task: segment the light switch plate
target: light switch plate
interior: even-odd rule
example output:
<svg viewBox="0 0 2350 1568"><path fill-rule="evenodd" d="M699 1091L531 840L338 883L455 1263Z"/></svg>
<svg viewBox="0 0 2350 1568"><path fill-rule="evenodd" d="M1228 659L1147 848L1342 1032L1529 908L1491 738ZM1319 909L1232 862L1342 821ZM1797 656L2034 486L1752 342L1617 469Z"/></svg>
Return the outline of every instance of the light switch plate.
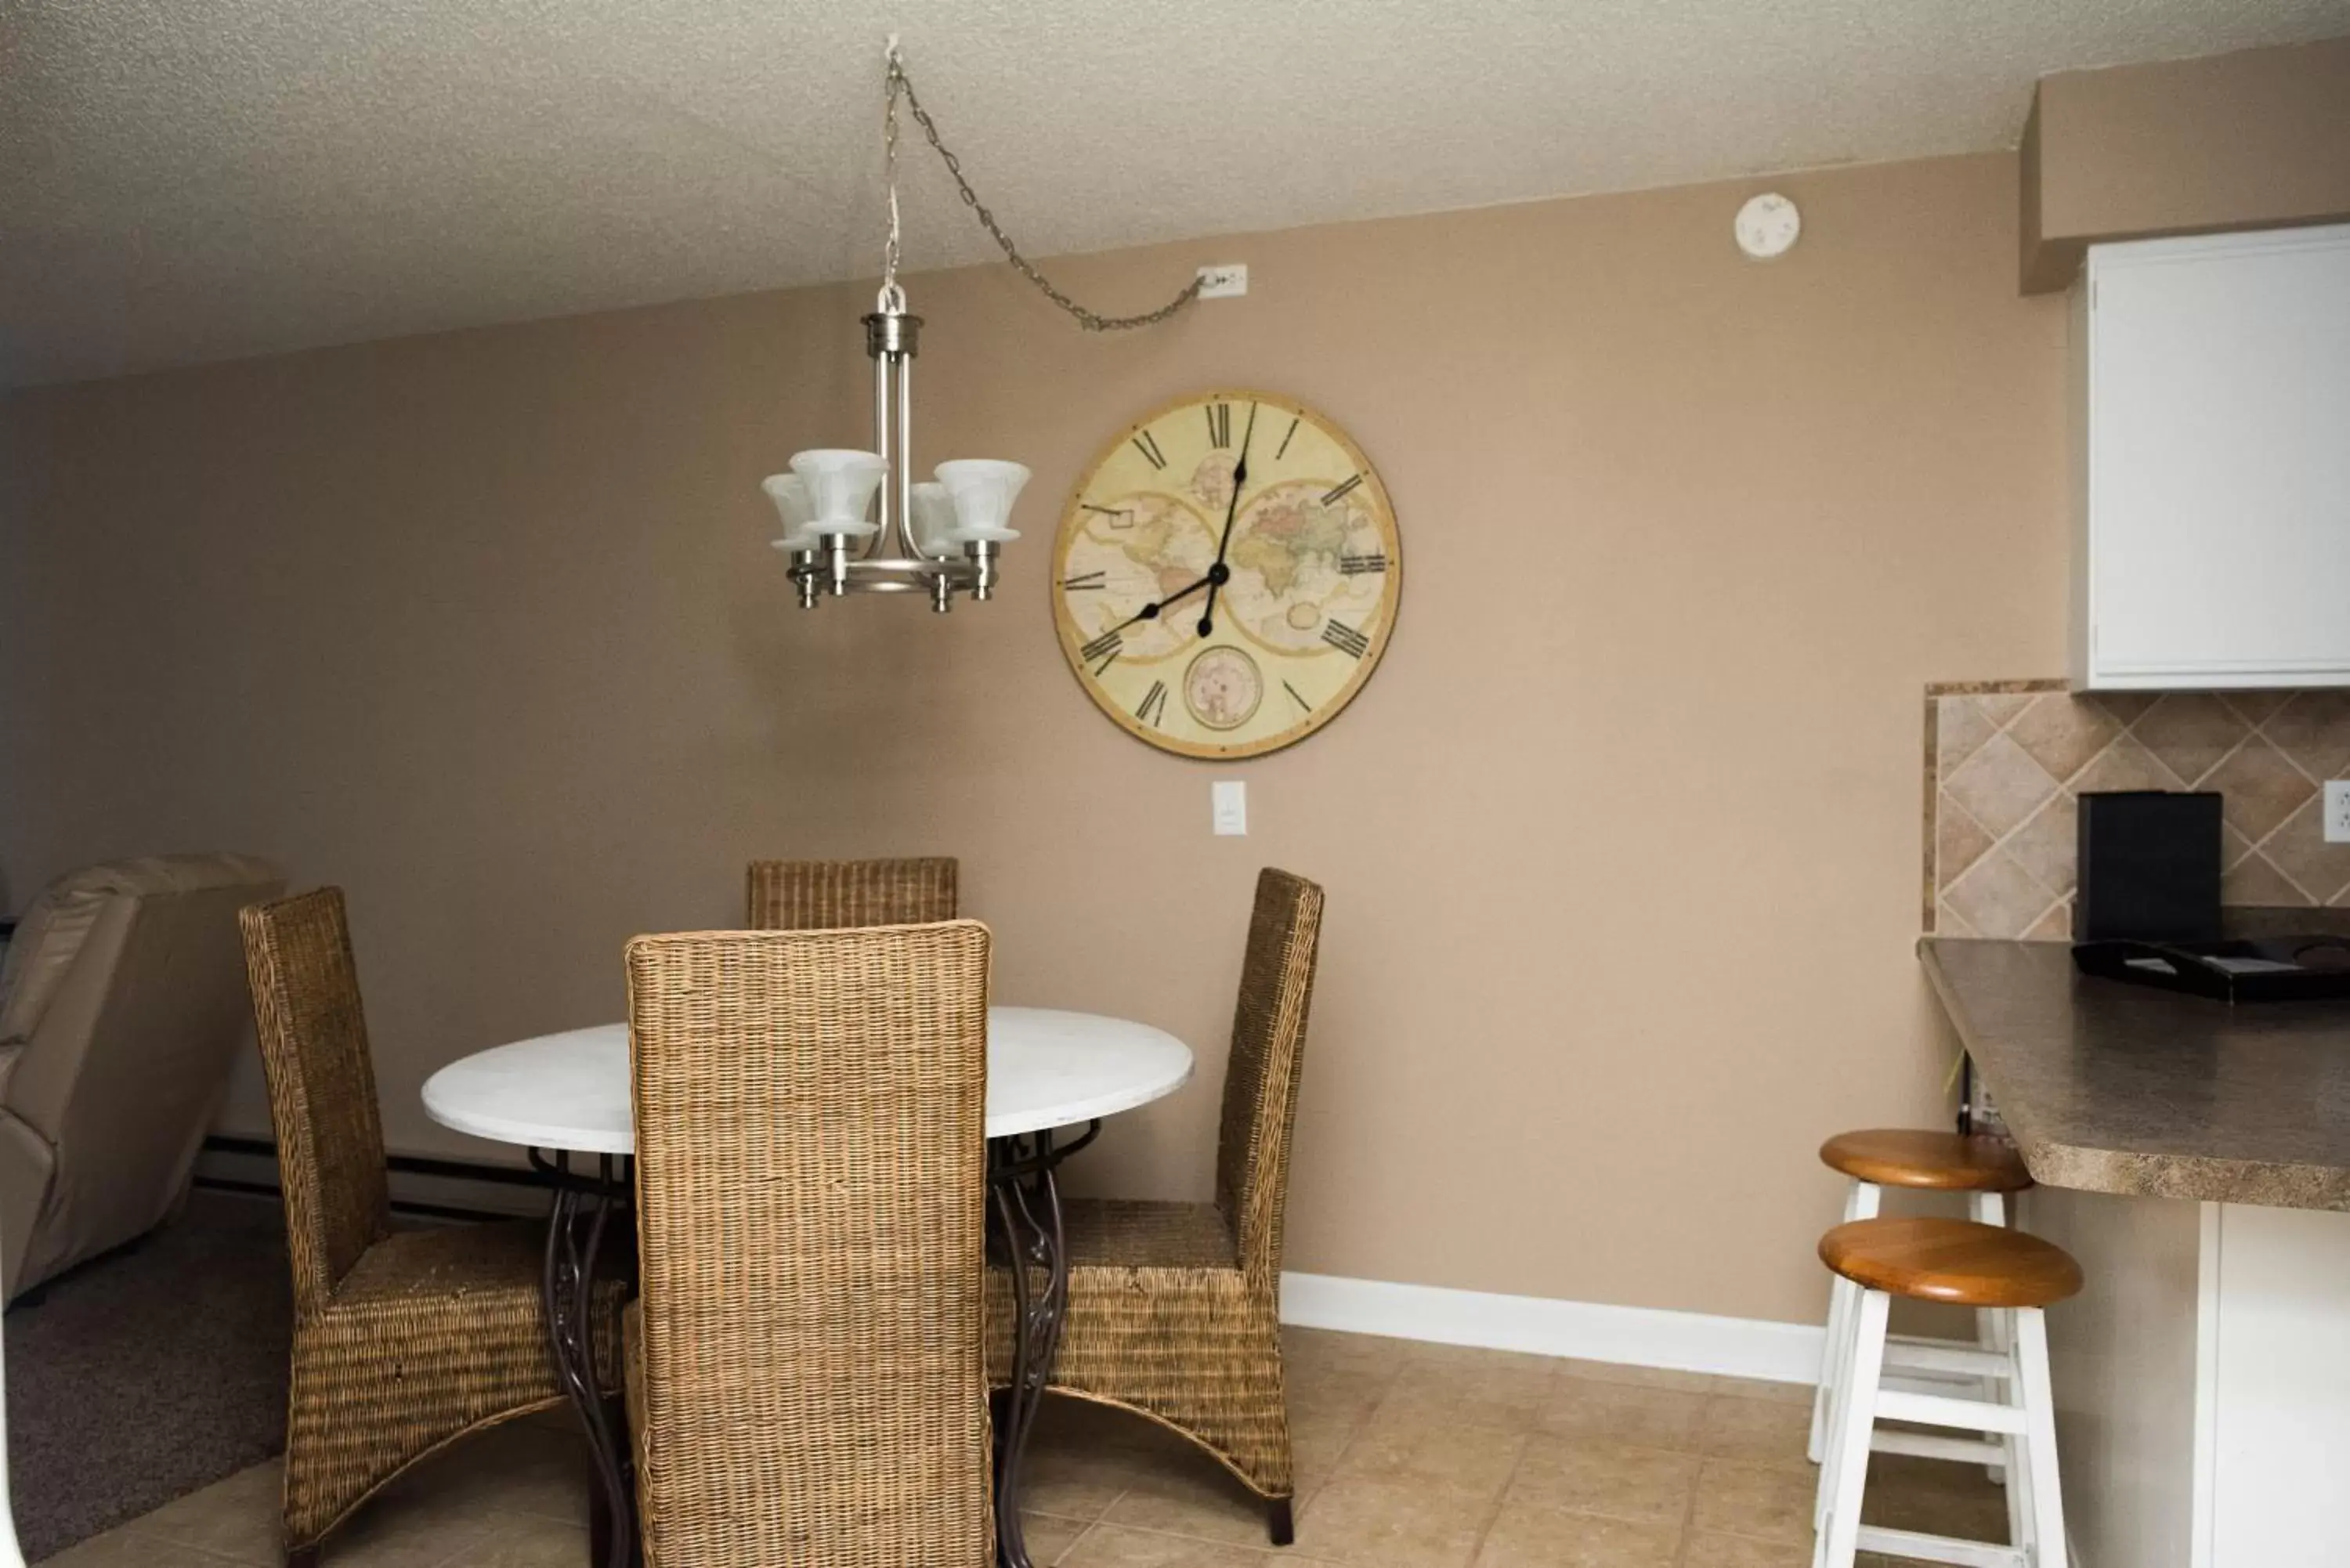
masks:
<svg viewBox="0 0 2350 1568"><path fill-rule="evenodd" d="M2324 840L2330 843L2350 843L2350 780L2334 780L2324 784Z"/></svg>
<svg viewBox="0 0 2350 1568"><path fill-rule="evenodd" d="M1211 785L1211 819L1213 833L1218 836L1245 836L1247 832L1245 782L1235 780L1214 781Z"/></svg>

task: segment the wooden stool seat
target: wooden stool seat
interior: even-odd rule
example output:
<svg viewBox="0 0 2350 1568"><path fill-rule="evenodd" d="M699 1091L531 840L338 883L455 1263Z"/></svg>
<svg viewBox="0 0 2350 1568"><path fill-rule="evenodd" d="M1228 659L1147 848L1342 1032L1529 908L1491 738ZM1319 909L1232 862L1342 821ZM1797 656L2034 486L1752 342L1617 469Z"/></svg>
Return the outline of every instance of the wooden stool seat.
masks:
<svg viewBox="0 0 2350 1568"><path fill-rule="evenodd" d="M1819 1242L1819 1256L1831 1270L1867 1290L1976 1308L2042 1307L2074 1295L2085 1282L2079 1264L2063 1249L2030 1234L1971 1221L1929 1217L1853 1220L1828 1231Z"/></svg>
<svg viewBox="0 0 2350 1568"><path fill-rule="evenodd" d="M1829 1138L1820 1148L1820 1158L1831 1168L1863 1182L1916 1189L2006 1193L2030 1188L2034 1182L2013 1147L2001 1138L1916 1129L1889 1128L1846 1132Z"/></svg>

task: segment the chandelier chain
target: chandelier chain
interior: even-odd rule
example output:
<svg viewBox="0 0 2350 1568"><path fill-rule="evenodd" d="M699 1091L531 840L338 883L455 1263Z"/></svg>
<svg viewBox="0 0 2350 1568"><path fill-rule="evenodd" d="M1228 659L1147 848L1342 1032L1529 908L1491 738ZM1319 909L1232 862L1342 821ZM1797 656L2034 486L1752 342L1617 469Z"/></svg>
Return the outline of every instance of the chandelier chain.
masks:
<svg viewBox="0 0 2350 1568"><path fill-rule="evenodd" d="M966 205L1001 249L1010 265L1063 311L1089 331L1101 332L1139 328L1169 319L1197 298L1204 280L1197 277L1170 301L1151 312L1124 317L1105 317L1076 302L1054 284L1021 253L964 175L958 156L945 145L937 125L918 98L893 36L887 53L888 85L884 137L889 197L889 230L884 250L883 308L904 309L904 294L897 280L901 253L900 220L897 184L899 129L898 100L902 95L910 112L951 174Z"/></svg>

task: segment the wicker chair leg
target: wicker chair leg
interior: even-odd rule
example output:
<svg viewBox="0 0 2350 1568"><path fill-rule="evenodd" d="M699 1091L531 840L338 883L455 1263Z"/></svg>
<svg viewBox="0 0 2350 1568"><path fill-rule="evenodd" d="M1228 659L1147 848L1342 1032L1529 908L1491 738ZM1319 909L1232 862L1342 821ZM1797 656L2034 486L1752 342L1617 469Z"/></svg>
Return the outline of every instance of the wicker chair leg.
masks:
<svg viewBox="0 0 2350 1568"><path fill-rule="evenodd" d="M1276 1546L1290 1546L1294 1542L1295 1534L1292 1499L1284 1497L1269 1501L1267 1505L1268 1529L1271 1543Z"/></svg>
<svg viewBox="0 0 2350 1568"><path fill-rule="evenodd" d="M298 1548L288 1548L285 1553L285 1568L318 1568L320 1554L320 1546L315 1544Z"/></svg>

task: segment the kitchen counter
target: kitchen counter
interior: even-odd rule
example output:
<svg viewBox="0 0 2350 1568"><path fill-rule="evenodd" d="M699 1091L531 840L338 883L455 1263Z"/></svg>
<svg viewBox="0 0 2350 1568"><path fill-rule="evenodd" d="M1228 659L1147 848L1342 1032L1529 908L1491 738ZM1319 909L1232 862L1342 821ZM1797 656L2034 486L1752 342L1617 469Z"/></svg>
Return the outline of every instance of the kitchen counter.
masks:
<svg viewBox="0 0 2350 1568"><path fill-rule="evenodd" d="M2236 1005L2078 975L2066 944L1926 938L1918 948L1926 971L2037 1181L2046 1186L2095 1192L2350 1211L2350 1002Z"/></svg>

